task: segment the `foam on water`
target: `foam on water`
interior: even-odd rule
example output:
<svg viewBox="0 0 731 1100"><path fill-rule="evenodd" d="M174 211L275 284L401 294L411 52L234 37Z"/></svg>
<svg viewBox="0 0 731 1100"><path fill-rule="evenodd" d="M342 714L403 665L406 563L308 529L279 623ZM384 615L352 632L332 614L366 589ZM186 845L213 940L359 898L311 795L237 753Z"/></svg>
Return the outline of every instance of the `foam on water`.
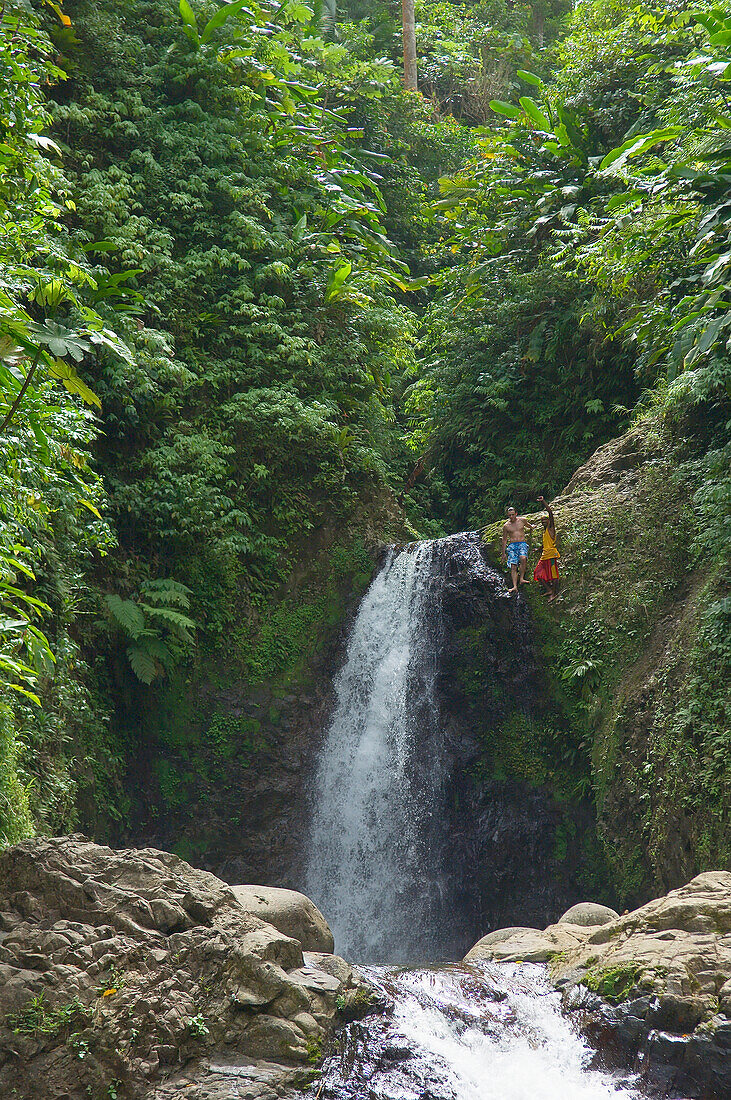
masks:
<svg viewBox="0 0 731 1100"><path fill-rule="evenodd" d="M552 990L541 967L525 964L459 965L398 971L370 967L365 974L395 1003L392 1014L353 1025L339 1052L327 1061L323 1077L323 1095L340 1100L367 1096L372 1100L602 1100L638 1100L642 1095L633 1078L621 1078L594 1066L594 1054L560 1011L560 996Z"/></svg>

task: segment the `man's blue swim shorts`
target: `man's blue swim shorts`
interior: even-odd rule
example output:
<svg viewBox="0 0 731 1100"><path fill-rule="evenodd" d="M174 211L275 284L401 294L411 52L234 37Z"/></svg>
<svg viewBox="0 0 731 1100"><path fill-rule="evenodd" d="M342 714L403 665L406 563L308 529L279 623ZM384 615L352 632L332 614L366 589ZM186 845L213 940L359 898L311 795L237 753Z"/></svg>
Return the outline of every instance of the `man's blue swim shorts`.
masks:
<svg viewBox="0 0 731 1100"><path fill-rule="evenodd" d="M519 542L512 542L507 545L507 562L509 566L518 565L521 557L528 557L529 550L527 542L523 541Z"/></svg>

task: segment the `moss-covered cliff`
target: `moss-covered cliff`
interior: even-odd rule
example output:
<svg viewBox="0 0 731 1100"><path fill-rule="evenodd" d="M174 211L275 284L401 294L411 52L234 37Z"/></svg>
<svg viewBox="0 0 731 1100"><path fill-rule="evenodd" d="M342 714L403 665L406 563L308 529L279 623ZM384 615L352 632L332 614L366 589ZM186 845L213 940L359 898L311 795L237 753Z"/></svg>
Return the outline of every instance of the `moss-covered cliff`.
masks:
<svg viewBox="0 0 731 1100"><path fill-rule="evenodd" d="M321 528L301 543L295 568L285 585L257 614L244 616L167 682L152 691L140 686L128 697L128 706L117 714L117 734L128 747L124 787L129 796L129 809L115 835L127 841L158 844L233 881L269 882L288 886L300 885L300 863L304 852L305 779L329 716L332 699L332 681L344 646L346 626L373 574L380 545L407 537L410 531L394 501L385 496L345 524Z"/></svg>
<svg viewBox="0 0 731 1100"><path fill-rule="evenodd" d="M671 443L658 417L648 415L624 436L600 448L577 473L554 504L561 552L562 595L555 605L548 607L534 588L529 596L558 707L567 722L569 742L588 758L601 838L619 902L632 903L681 884L702 870L728 867L731 860L729 817L731 802L731 649L728 541L723 537L728 521L728 483L723 474L723 451L699 457L685 444ZM540 542L538 524L533 541Z"/></svg>

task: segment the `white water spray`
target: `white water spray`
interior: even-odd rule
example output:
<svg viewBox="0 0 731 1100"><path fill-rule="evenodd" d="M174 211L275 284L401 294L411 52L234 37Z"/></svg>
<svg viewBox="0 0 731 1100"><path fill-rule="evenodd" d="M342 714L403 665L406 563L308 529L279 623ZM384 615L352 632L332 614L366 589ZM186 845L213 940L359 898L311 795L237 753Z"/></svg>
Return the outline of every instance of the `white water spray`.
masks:
<svg viewBox="0 0 731 1100"><path fill-rule="evenodd" d="M445 918L444 753L435 690L441 634L442 573L434 561L449 540L438 540L391 551L364 599L353 626L344 667L336 680L337 704L317 770L312 793L312 825L305 890L325 914L333 930L338 950L360 962L399 962L428 957L430 945L438 943L440 925ZM476 546L473 554L483 563Z"/></svg>
<svg viewBox="0 0 731 1100"><path fill-rule="evenodd" d="M385 1017L373 1017L350 1029L326 1064L320 1091L329 1100L445 1100L638 1100L642 1095L633 1076L619 1077L596 1067L593 1052L560 1011L560 995L552 990L542 967L524 964L479 964L397 971L375 968L365 969L365 975L393 1004L393 1012Z"/></svg>

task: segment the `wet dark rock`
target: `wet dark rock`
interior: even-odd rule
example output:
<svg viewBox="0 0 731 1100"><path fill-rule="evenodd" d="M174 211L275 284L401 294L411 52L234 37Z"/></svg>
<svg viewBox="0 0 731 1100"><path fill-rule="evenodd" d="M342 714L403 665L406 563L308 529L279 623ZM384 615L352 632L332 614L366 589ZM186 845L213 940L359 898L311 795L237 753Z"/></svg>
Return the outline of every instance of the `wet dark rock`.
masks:
<svg viewBox="0 0 731 1100"><path fill-rule="evenodd" d="M506 762L490 753L505 739L500 731L514 724L525 730L538 730L547 713L548 692L527 600L509 595L502 575L489 565L490 555L476 534L464 534L438 542L434 584L442 615L437 698L445 739L447 783L443 811L447 841L434 857L452 913L433 951L421 958L450 959L461 957L482 935L507 924L545 926L580 899L581 854L576 846L559 855L556 849L560 831L583 836L592 827L591 807L581 804L569 805L554 798L550 786L522 773L522 759Z"/></svg>
<svg viewBox="0 0 731 1100"><path fill-rule="evenodd" d="M590 1039L610 1062L633 1065L664 1094L714 1100L731 1096L731 1018L725 992L731 973L731 872L711 871L590 933L584 943L570 949L552 963L553 981L561 989L565 1009L576 1013ZM590 992L583 983L588 982L596 992Z"/></svg>
<svg viewBox="0 0 731 1100"><path fill-rule="evenodd" d="M392 1062L403 1061L410 1059L413 1055L412 1051L407 1047L393 1044L384 1047L381 1056L384 1060Z"/></svg>

